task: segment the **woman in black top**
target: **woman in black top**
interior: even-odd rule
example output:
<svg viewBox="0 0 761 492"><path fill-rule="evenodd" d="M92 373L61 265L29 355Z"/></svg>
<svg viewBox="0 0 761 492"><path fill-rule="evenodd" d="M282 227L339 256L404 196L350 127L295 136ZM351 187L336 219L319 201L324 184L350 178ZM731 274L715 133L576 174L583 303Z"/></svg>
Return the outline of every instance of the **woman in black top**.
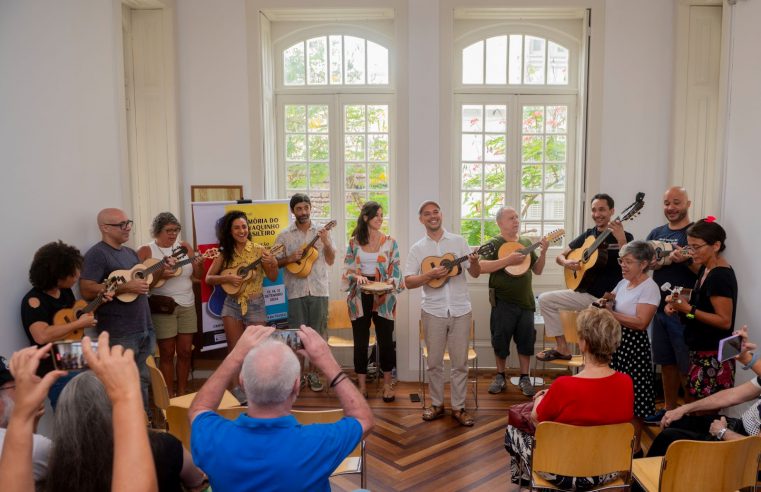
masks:
<svg viewBox="0 0 761 492"><path fill-rule="evenodd" d="M700 266L697 282L689 297L681 296L668 296L667 314L679 313L684 316L685 326L685 339L690 351L690 368L688 378L689 397L698 399L734 386L735 364L734 358L721 364L718 360L718 346L720 340L732 334L735 320L738 287L734 271L721 253L725 248L726 232L711 216L694 223L687 231L688 249L694 263Z"/></svg>

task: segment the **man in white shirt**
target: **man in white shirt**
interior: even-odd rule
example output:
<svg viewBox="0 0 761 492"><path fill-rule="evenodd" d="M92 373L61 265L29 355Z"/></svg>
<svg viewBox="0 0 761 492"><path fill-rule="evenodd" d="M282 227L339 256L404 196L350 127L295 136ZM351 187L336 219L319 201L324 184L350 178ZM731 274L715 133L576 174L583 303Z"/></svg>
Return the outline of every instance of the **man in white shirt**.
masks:
<svg viewBox="0 0 761 492"><path fill-rule="evenodd" d="M13 411L15 399L15 382L13 377L9 370L5 359L0 356L0 456L2 453L7 426ZM45 478L48 470L48 462L51 449L51 442L48 438L34 433L33 438L33 448L32 455L34 480L37 482ZM41 408L39 418L44 412L44 408Z"/></svg>
<svg viewBox="0 0 761 492"><path fill-rule="evenodd" d="M425 409L422 418L427 421L435 420L446 415L443 402L444 390L443 355L447 347L451 361L451 395L452 417L464 426L473 426L474 420L464 409L467 386L468 367L467 363L468 343L472 315L466 279L463 271L448 279L443 286L436 288L426 285L432 280L449 276L450 269L440 266L423 273L421 268L423 259L430 256L439 257L451 252L456 258L469 256L462 265L474 278L480 275L479 255L473 253L463 237L446 231L442 225L443 218L438 203L428 199L422 203L419 209L419 219L426 229L426 235L411 247L405 270L405 285L410 289L423 286L421 315L428 354L428 368L432 406Z"/></svg>

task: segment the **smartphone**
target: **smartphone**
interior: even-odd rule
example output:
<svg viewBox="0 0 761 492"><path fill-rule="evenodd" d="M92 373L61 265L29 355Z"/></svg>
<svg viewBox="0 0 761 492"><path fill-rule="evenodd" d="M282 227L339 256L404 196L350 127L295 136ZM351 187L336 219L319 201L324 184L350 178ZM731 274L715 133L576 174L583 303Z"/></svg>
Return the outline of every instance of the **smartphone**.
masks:
<svg viewBox="0 0 761 492"><path fill-rule="evenodd" d="M56 370L79 371L89 368L83 354L82 346L82 342L78 341L58 341L53 343L52 348L53 363ZM97 342L92 341L91 345L94 351L97 352Z"/></svg>
<svg viewBox="0 0 761 492"><path fill-rule="evenodd" d="M272 333L272 337L280 340L294 350L304 349L304 347L300 339L300 330L288 328L289 329L277 329Z"/></svg>
<svg viewBox="0 0 761 492"><path fill-rule="evenodd" d="M723 362L733 358L740 354L741 350L742 338L738 335L723 338L719 343L718 356L720 362Z"/></svg>
<svg viewBox="0 0 761 492"><path fill-rule="evenodd" d="M409 395L411 403L412 402L420 402L421 400L421 399L418 393L412 393Z"/></svg>

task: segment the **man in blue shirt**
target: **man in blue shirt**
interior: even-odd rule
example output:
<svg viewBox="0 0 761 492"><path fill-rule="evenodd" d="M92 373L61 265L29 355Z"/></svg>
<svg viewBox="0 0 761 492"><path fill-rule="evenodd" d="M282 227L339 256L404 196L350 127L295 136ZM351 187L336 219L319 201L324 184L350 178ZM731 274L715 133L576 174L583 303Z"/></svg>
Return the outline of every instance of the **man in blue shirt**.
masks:
<svg viewBox="0 0 761 492"><path fill-rule="evenodd" d="M260 326L249 326L232 351L200 390L191 405L189 415L192 427L191 448L194 462L206 472L214 491L280 491L330 491L329 476L373 426L373 415L366 401L340 368L323 338L315 330L302 325L298 333L304 348L300 353L307 356L315 367L320 370L338 397L345 415L340 421L329 424L300 425L290 412L300 390L300 365L292 349L280 341L270 338L275 328ZM247 412L233 422L215 414L229 380L238 372L249 403Z"/></svg>

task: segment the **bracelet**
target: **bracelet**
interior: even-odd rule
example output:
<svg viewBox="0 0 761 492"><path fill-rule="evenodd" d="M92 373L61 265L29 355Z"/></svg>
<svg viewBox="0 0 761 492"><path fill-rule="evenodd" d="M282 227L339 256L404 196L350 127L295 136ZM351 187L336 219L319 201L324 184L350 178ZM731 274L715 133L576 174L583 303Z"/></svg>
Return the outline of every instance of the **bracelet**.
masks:
<svg viewBox="0 0 761 492"><path fill-rule="evenodd" d="M717 440L722 441L723 441L724 436L729 428L726 427L719 430L716 435Z"/></svg>
<svg viewBox="0 0 761 492"><path fill-rule="evenodd" d="M761 349L753 354L751 359L748 363L747 365L743 366L744 371L745 370L752 369L752 368L759 359L761 359Z"/></svg>
<svg viewBox="0 0 761 492"><path fill-rule="evenodd" d="M695 314L697 310L697 307L693 305L691 308L690 312L686 314L686 317L690 319L695 319Z"/></svg>
<svg viewBox="0 0 761 492"><path fill-rule="evenodd" d="M329 385L329 388L333 388L343 380L348 378L344 372L339 372L332 380Z"/></svg>

